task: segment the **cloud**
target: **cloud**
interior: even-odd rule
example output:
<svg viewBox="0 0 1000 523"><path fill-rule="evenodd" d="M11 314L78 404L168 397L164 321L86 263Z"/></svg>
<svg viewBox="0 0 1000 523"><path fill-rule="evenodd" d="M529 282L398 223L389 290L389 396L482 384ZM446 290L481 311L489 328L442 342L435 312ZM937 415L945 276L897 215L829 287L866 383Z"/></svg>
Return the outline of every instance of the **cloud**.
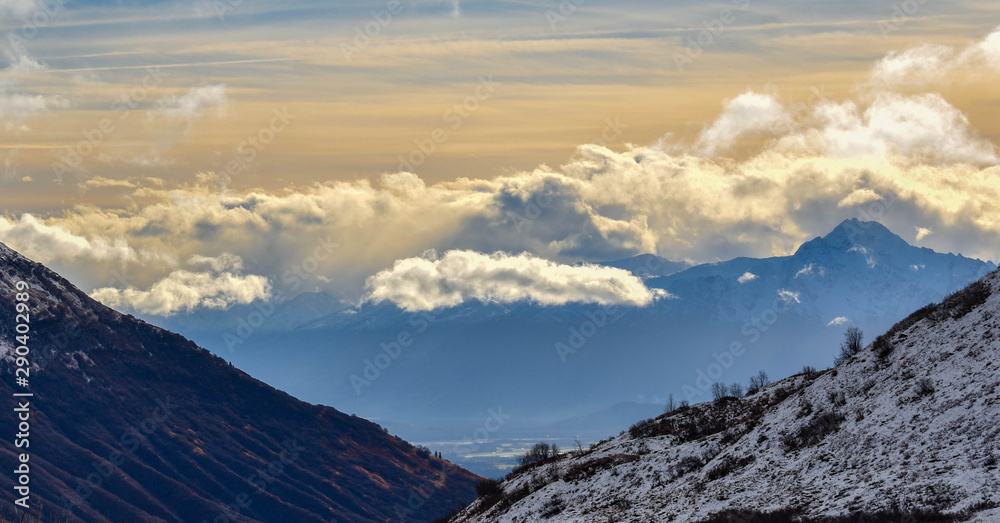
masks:
<svg viewBox="0 0 1000 523"><path fill-rule="evenodd" d="M785 289L779 289L778 294L779 299L786 304L795 303L801 303L800 298L800 293L792 291Z"/></svg>
<svg viewBox="0 0 1000 523"><path fill-rule="evenodd" d="M875 201L881 200L882 196L868 188L862 188L852 192L846 196L837 203L837 207L851 207Z"/></svg>
<svg viewBox="0 0 1000 523"><path fill-rule="evenodd" d="M837 326L849 323L849 319L845 317L841 316L842 317L837 317L830 321L827 325L828 326Z"/></svg>
<svg viewBox="0 0 1000 523"><path fill-rule="evenodd" d="M728 149L740 138L747 134L758 132L776 132L790 124L790 116L786 109L773 95L763 94L748 91L725 103L723 114L699 135L695 149L703 155L710 156Z"/></svg>
<svg viewBox="0 0 1000 523"><path fill-rule="evenodd" d="M995 148L991 143L975 136L966 116L935 92L915 95L903 95L896 93L878 93L866 108L850 100L839 103L827 102L820 104L813 113L820 125L784 137L783 145L794 151L821 153L827 157L915 160L931 163L966 163L978 165L996 163L998 159Z"/></svg>
<svg viewBox="0 0 1000 523"><path fill-rule="evenodd" d="M1000 29L999 27L982 40L959 50L949 46L929 43L916 45L902 51L892 51L876 63L871 72L868 88L922 87L935 83L949 83L951 74L962 67L974 69L988 68L1000 70Z"/></svg>
<svg viewBox="0 0 1000 523"><path fill-rule="evenodd" d="M934 232L929 228L921 227L914 227L917 232L915 240L919 242Z"/></svg>
<svg viewBox="0 0 1000 523"><path fill-rule="evenodd" d="M212 271L196 272L185 270L176 270L144 291L131 286L123 290L111 287L97 288L90 294L93 298L112 308L123 308L142 313L163 316L170 316L182 311L189 312L199 308L224 309L237 304L248 304L254 301L270 299L272 286L266 277L255 275L242 275L238 273L242 266L242 260L235 256L229 255L216 258L192 257L191 265L207 265Z"/></svg>
<svg viewBox="0 0 1000 523"><path fill-rule="evenodd" d="M912 47L903 51L892 51L875 65L872 72L872 80L890 87L895 87L903 85L924 84L944 80L946 72L952 67L954 52L952 47L929 43Z"/></svg>
<svg viewBox="0 0 1000 523"><path fill-rule="evenodd" d="M113 238L101 237L88 238L76 235L60 225L48 225L31 214L25 213L18 220L12 221L0 216L0 240L18 251L27 253L36 260L45 263L55 260L75 260L82 259L100 262L112 261L122 263L138 260L137 254L122 237Z"/></svg>
<svg viewBox="0 0 1000 523"><path fill-rule="evenodd" d="M53 96L12 91L16 86L13 81L5 80L0 80L0 118L4 123L4 127L8 132L18 130L28 130L24 125L24 121L38 114L57 108L64 108L69 106L69 101L60 96Z"/></svg>
<svg viewBox="0 0 1000 523"><path fill-rule="evenodd" d="M173 96L160 102L161 107L156 113L169 118L183 120L190 122L213 110L218 114L223 114L229 102L224 83L192 87L185 95L179 97Z"/></svg>
<svg viewBox="0 0 1000 523"><path fill-rule="evenodd" d="M215 257L210 257L198 255L191 256L188 261L189 265L196 266L205 266L209 267L214 271L219 273L228 271L233 272L238 272L243 270L243 261L240 257L227 252Z"/></svg>
<svg viewBox="0 0 1000 523"><path fill-rule="evenodd" d="M110 187L119 188L135 188L136 184L129 180L112 179L100 176L96 176L85 181L82 185L86 188L106 188Z"/></svg>
<svg viewBox="0 0 1000 523"><path fill-rule="evenodd" d="M752 281L758 278L758 276L748 271L747 271L736 280L742 284Z"/></svg>
<svg viewBox="0 0 1000 523"><path fill-rule="evenodd" d="M471 300L487 303L508 303L528 301L544 305L562 305L570 303L587 303L646 306L658 298L668 296L663 290L646 288L639 278L622 269L591 265L574 266L560 264L524 253L515 256L500 252L489 255L472 251L452 250L439 257L400 259L389 269L377 273L367 280L367 299L374 302L389 301L408 311L431 310L438 308L455 306Z"/></svg>
<svg viewBox="0 0 1000 523"><path fill-rule="evenodd" d="M994 145L978 136L966 117L937 93L904 94L881 89L841 100L821 99L791 110L772 94L743 93L724 105L722 115L709 125L693 145L668 138L649 146L627 144L616 150L593 144L583 145L562 165L433 183L409 171L272 191L227 189L218 173L201 173L184 182L141 183L129 177L134 187L118 187L142 205L125 208L78 206L40 220L30 215L0 219L0 236L30 256L72 263L95 287L106 283L108 269L94 262L99 245L109 245L115 259L140 268L135 286L146 290L178 270L178 260L240 256L248 273L263 275L288 295L317 287L359 298L373 272L431 249L439 251L527 253L560 266L622 258L644 252L694 262L790 254L803 242L826 233L846 218L877 219L896 232L906 232L916 223L936 233L922 238L932 249L994 259L1000 256L1000 170ZM213 104L177 101L170 106L189 115L205 114ZM108 185L97 177L92 185ZM191 100L213 99L196 95Z"/></svg>
<svg viewBox="0 0 1000 523"><path fill-rule="evenodd" d="M795 274L794 278L798 278L804 276L809 276L817 273L821 277L825 275L825 268L821 266L816 268L815 264L810 263L806 265Z"/></svg>

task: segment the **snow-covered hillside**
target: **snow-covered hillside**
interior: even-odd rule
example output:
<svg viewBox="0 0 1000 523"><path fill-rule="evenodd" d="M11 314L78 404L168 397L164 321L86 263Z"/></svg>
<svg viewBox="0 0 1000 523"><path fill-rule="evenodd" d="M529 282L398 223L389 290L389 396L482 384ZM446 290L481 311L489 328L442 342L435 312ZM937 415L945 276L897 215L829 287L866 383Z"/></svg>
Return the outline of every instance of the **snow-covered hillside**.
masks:
<svg viewBox="0 0 1000 523"><path fill-rule="evenodd" d="M938 305L919 310L835 369L791 376L740 399L732 398L685 407L645 422L589 450L548 460L510 475L492 494L481 497L452 521L471 522L520 522L547 521L588 522L709 521L713 518L770 514L766 521L782 521L793 515L809 520L853 514L881 514L875 520L896 521L903 515L928 511L969 516L975 521L1000 521L1000 363L1000 271L995 271Z"/></svg>

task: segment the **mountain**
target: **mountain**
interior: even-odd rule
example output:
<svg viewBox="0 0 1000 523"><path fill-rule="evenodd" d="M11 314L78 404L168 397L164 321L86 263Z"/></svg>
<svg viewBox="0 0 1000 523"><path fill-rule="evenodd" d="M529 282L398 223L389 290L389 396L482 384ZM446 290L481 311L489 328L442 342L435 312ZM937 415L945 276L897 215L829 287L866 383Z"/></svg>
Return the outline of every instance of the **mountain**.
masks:
<svg viewBox="0 0 1000 523"><path fill-rule="evenodd" d="M618 260L604 262L600 262L599 265L619 268L630 271L633 275L643 278L659 276L667 276L681 271L691 266L691 264L684 262L676 262L651 254L644 254Z"/></svg>
<svg viewBox="0 0 1000 523"><path fill-rule="evenodd" d="M825 367L832 361L845 328L855 325L867 333L881 332L916 308L939 300L997 267L991 263L912 246L878 223L847 220L826 235L807 242L791 255L760 259L743 258L691 267L673 274L644 278L647 286L667 290L673 297L643 308L578 304L549 308L530 303L473 303L422 313L409 313L389 304L367 304L306 321L293 329L274 329L267 323L245 336L235 330L181 331L251 374L308 401L331 404L402 429L400 435L414 441L468 439L498 406L513 416L491 437L502 438L537 434L572 439L585 436L568 426L553 433L552 421L592 415L622 402L664 403L669 395L695 402L709 398L711 381L742 382L762 369L773 375L790 375L806 365ZM604 435L626 428L605 415L606 424L591 429Z"/></svg>
<svg viewBox="0 0 1000 523"><path fill-rule="evenodd" d="M476 476L410 445L369 421L330 408L304 403L253 378L182 337L100 305L58 275L0 245L0 396L29 392L34 396L13 398L21 406L3 416L0 458L13 471L21 453L30 452L27 465L31 511L43 510L45 519L97 522L111 521L190 522L215 521L294 521L298 522L430 520L473 498ZM0 489L10 494L22 474L0 474ZM16 359L24 341L30 350L27 363ZM28 339L17 338L21 325L28 325ZM27 374L28 388L15 380ZM15 315L26 310L29 322Z"/></svg>
<svg viewBox="0 0 1000 523"><path fill-rule="evenodd" d="M916 311L839 366L825 371L802 373L768 385L744 397L726 397L678 409L632 426L628 431L585 450L551 458L517 470L500 483L481 490L484 495L458 515L451 523L537 521L581 522L630 521L720 522L725 521L807 522L890 521L1000 521L1000 377L1000 271L996 271L940 303Z"/></svg>

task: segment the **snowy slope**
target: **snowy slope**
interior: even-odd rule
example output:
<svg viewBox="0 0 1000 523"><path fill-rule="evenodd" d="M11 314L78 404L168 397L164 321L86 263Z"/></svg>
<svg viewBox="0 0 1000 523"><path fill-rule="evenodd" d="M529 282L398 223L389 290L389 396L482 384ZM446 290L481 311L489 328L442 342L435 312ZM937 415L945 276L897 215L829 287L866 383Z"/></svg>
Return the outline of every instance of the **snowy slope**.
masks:
<svg viewBox="0 0 1000 523"><path fill-rule="evenodd" d="M923 510L950 513L966 512L976 521L1000 521L1000 400L1000 272L995 271L953 298L916 313L886 333L889 345L874 343L835 369L789 377L746 397L699 404L644 422L580 455L559 457L512 475L502 483L503 494L480 498L454 520L463 522L596 521L663 521L696 522L739 510L764 513L787 510L809 519L850 514L905 514ZM974 308L978 296L987 300Z"/></svg>

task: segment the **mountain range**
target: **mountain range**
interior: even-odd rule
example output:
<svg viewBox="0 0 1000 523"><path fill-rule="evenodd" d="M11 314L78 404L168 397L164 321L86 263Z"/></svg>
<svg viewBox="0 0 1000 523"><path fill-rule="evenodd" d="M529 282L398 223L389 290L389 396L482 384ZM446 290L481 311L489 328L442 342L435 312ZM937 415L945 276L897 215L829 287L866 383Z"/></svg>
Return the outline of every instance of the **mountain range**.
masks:
<svg viewBox="0 0 1000 523"><path fill-rule="evenodd" d="M619 421L586 425L570 423L625 402L644 405L649 416L671 396L695 402L707 398L713 381L742 382L762 369L775 376L792 374L806 365L825 367L832 361L844 329L852 325L870 333L884 330L913 310L939 299L996 268L996 264L912 246L877 222L846 220L825 236L807 242L791 255L760 259L744 258L693 266L649 255L605 263L634 272L649 288L662 289L671 296L646 307L576 304L554 307L525 302L511 304L467 302L459 306L414 314L387 303L344 306L319 293L264 307L278 320L247 321L259 316L260 303L216 315L210 324L183 317L147 319L185 334L252 375L307 401L335 405L386 425L408 439L465 439L493 409L501 407L512 416L496 436L518 437L541 434L598 439L621 429Z"/></svg>

